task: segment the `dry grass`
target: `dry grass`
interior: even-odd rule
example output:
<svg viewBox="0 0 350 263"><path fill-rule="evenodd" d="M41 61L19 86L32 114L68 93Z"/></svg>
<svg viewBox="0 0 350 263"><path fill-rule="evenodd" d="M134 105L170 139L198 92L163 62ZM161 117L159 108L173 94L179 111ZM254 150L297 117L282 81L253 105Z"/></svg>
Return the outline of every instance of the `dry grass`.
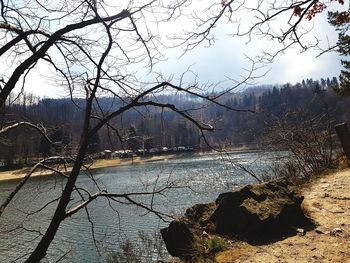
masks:
<svg viewBox="0 0 350 263"><path fill-rule="evenodd" d="M254 247L248 244L242 243L237 243L236 245L229 250L225 251L221 253L216 257L216 261L219 262L236 262L238 259L243 257L243 256L248 254L251 253L254 248Z"/></svg>

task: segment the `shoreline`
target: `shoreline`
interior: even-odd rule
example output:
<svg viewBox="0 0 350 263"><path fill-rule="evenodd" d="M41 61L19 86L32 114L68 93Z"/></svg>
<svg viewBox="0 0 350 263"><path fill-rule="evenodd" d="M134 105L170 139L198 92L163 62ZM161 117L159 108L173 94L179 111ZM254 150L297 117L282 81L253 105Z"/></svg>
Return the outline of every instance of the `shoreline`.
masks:
<svg viewBox="0 0 350 263"><path fill-rule="evenodd" d="M185 154L166 154L162 155L158 155L147 157L140 157L140 156L129 158L119 159L121 158L109 159L99 159L94 162L89 168L90 171L96 171L102 169L121 166L132 165L138 165L146 163L163 161L165 160L177 158L182 158ZM25 168L0 172L0 183L3 182L19 181L25 177L29 171L30 171L31 167L25 167ZM231 148L224 151L231 154L240 153L255 152L259 152L260 150L254 148L241 147L237 148ZM38 170L31 175L30 178L53 176L56 174L52 171L44 170ZM207 151L205 152L194 152L193 155L208 155L221 153L214 151ZM71 170L71 166L68 167L58 166L58 171L65 173L69 173ZM82 168L83 173L86 169ZM57 166L54 168L57 169Z"/></svg>
<svg viewBox="0 0 350 263"><path fill-rule="evenodd" d="M102 169L121 166L132 165L139 165L147 163L163 161L169 159L173 159L178 156L174 154L169 155L164 155L148 157L145 158L141 157L137 157L121 159L120 158L112 159L100 159L95 161L89 168L90 171L96 171ZM0 172L0 183L3 182L19 181L25 177L30 170L30 167L20 169ZM37 177L42 177L53 176L56 174L52 171L42 170L38 170L31 175L30 178ZM70 166L65 169L63 166L58 167L59 172L68 173L72 170ZM82 172L86 171L86 169L82 168Z"/></svg>

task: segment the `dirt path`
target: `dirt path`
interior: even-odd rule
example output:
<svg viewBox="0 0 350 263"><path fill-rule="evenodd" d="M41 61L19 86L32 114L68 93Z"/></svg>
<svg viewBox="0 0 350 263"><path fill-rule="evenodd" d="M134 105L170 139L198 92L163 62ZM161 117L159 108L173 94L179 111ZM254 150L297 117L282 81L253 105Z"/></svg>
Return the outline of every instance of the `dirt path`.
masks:
<svg viewBox="0 0 350 263"><path fill-rule="evenodd" d="M329 262L350 263L350 169L336 173L327 175L313 182L302 191L305 198L303 204L303 206L308 215L316 222L317 228L303 235L301 234L269 245L257 246L253 246L243 243L237 244L235 249L221 253L217 257L217 262L259 262L263 263L272 262L303 262L307 263L312 262Z"/></svg>

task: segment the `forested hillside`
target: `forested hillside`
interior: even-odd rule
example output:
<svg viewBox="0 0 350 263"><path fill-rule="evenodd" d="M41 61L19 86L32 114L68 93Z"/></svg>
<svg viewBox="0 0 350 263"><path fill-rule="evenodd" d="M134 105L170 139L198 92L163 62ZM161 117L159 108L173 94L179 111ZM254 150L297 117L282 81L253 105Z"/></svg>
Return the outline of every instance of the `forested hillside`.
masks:
<svg viewBox="0 0 350 263"><path fill-rule="evenodd" d="M270 85L248 88L244 91L227 94L221 103L239 111L233 111L218 105L210 104L204 109L198 106L203 103L202 99L171 94L167 95L160 95L157 99L163 103L175 104L184 109L193 109L193 113L201 120L215 124L216 130L205 135L210 145L218 147L239 147L243 146L256 147L266 132L273 127L275 121L285 119L293 113L298 112L309 118L316 118L327 115L327 119L332 123L350 121L350 99L337 96L333 90L339 86L336 78L316 80L308 79L294 85L288 84L274 86ZM85 99L74 99L74 105L70 99L55 99L39 98L29 94L21 94L14 103L10 103L5 114L7 120L18 121L28 121L39 124L48 129L49 138L53 141L62 142L66 146L53 149L41 135L31 128L15 129L1 136L0 159L3 164L26 163L47 156L61 154L74 154L79 140L79 130L82 124ZM174 147L190 147L196 150L206 150L208 147L196 127L174 112L164 109L148 107L130 111L112 122L95 136L89 148L89 153L97 153L106 149L114 150L125 149L137 150L143 147L146 149L166 147L170 149ZM96 107L100 107L106 110L122 106L124 102L106 97ZM117 127L119 136L111 136L111 130ZM15 100L13 95L9 101Z"/></svg>

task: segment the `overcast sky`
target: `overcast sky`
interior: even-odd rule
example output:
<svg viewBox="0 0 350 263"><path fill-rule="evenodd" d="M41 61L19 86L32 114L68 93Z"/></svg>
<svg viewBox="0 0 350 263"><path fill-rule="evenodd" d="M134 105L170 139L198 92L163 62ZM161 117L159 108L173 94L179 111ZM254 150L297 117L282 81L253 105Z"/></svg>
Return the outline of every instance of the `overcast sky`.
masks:
<svg viewBox="0 0 350 263"><path fill-rule="evenodd" d="M251 67L250 61L246 59L246 55L253 59L260 55L263 50L267 50L271 52L277 51L281 47L277 43L265 39L267 38L253 37L249 43L247 37L231 37L230 35L234 30L231 25L221 24L215 29L214 33L216 40L214 45L207 47L203 44L198 48L188 53L178 61L175 50L170 53L171 58L168 62L161 63L159 68L163 67L165 71L179 74L190 65L192 70L198 73L199 80L204 83L208 82L214 82L223 80L227 77L239 80L241 75L246 73L243 69ZM299 46L295 46L278 55L271 64L266 65L260 72L269 71L266 75L256 80L257 84L293 83L300 82L304 79L309 78L317 79L329 77L338 76L341 70L340 59L337 52L329 52L317 57L321 51L317 48L312 49L302 52ZM304 25L313 30L304 37L312 42L316 36L319 41L319 46L324 49L335 44L338 37L337 33L333 27L327 22L327 12L319 15L311 22L305 21Z"/></svg>
<svg viewBox="0 0 350 263"><path fill-rule="evenodd" d="M247 44L247 38L241 37L232 37L227 35L232 33L233 27L222 23L217 26L213 32L216 39L215 43L209 47L204 43L195 49L180 57L182 53L181 49L174 49L166 50L165 52L168 59L155 66L154 70L162 72L165 75L171 75L178 76L189 67L198 74L198 81L201 83L213 83L225 80L228 78L240 80L240 76L245 74L244 68L250 68L250 63L245 56L254 58L260 54L262 50L276 50L280 47L275 43L262 38L255 37ZM261 72L269 71L266 75L255 81L257 85L266 84L277 84L301 82L302 79L310 78L317 79L338 76L341 68L340 63L340 59L336 52L330 52L316 58L320 51L314 50L309 50L300 54L300 48L295 47L276 57L272 64L267 65ZM37 68L36 73L31 73L27 81L27 91L31 91L37 95L44 97L63 97L66 93L60 88L56 87L50 79L50 72L46 64L42 63ZM320 44L325 48L330 44L334 44L337 39L337 34L327 21L326 14L321 14L308 25L313 28L312 32L308 36L311 40L315 36L321 40ZM232 85L232 83L226 81L220 85L225 89L225 85ZM148 75L146 79L151 79L153 75Z"/></svg>

